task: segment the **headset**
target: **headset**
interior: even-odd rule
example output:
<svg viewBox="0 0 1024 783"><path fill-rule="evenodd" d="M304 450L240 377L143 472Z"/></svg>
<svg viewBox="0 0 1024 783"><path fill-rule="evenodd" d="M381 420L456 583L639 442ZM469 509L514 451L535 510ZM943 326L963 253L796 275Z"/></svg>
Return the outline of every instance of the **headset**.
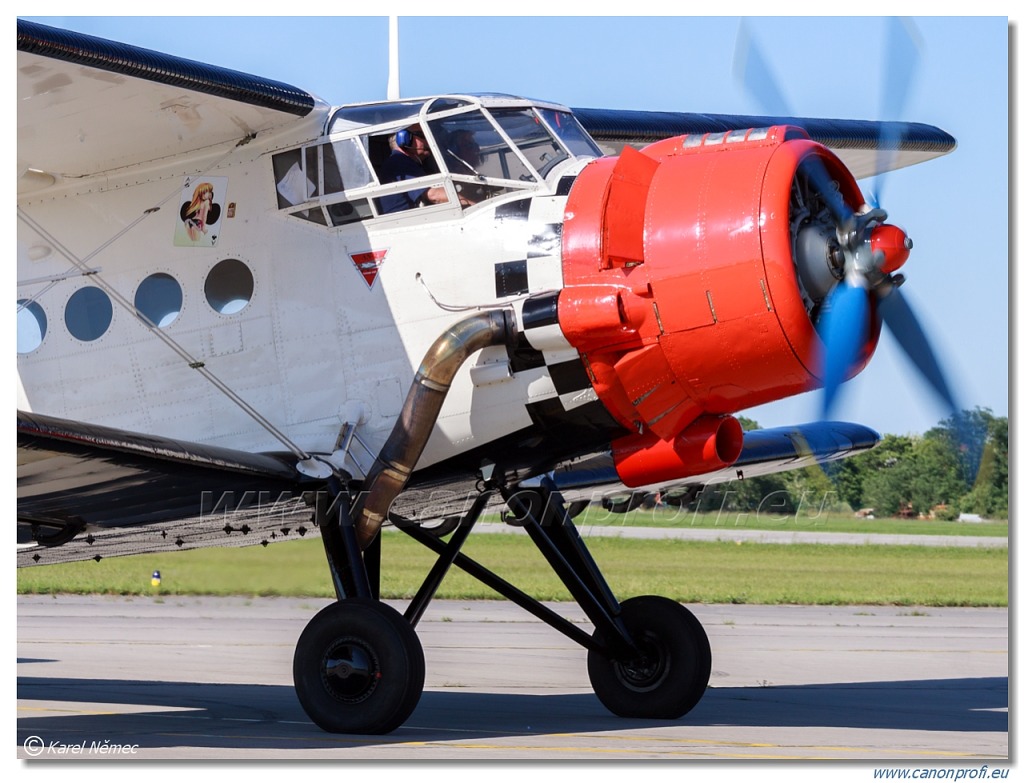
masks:
<svg viewBox="0 0 1024 783"><path fill-rule="evenodd" d="M406 129L402 129L396 133L395 138L396 146L407 149L413 147L413 137L417 136L425 139L425 136L420 132L413 132Z"/></svg>

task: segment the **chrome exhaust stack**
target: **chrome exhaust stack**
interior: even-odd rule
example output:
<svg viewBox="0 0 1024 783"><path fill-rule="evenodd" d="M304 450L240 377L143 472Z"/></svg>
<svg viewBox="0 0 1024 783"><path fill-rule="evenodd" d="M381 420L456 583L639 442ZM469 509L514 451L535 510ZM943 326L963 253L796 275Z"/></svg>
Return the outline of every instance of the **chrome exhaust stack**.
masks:
<svg viewBox="0 0 1024 783"><path fill-rule="evenodd" d="M468 358L484 347L513 344L516 329L514 313L504 310L488 310L468 317L454 324L438 337L424 356L394 428L367 475L352 514L359 547L364 550L373 542L387 518L391 504L404 489L432 432L455 375Z"/></svg>

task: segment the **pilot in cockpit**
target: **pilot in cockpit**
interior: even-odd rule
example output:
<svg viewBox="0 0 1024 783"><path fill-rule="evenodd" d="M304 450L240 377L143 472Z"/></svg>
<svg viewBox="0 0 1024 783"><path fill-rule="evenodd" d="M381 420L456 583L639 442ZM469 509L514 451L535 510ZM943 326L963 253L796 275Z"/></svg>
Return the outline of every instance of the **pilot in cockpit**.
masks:
<svg viewBox="0 0 1024 783"><path fill-rule="evenodd" d="M476 142L473 131L465 129L460 129L452 132L449 138L445 154L446 163L452 173L482 176L477 169L481 162L480 145Z"/></svg>
<svg viewBox="0 0 1024 783"><path fill-rule="evenodd" d="M422 178L428 175L425 164L431 156L431 151L420 125L417 124L397 132L391 142L391 153L381 166L379 173L382 184ZM447 202L447 195L444 187L434 187L416 189L400 193L383 196L378 200L383 213L394 213L429 204L438 204Z"/></svg>
<svg viewBox="0 0 1024 783"><path fill-rule="evenodd" d="M451 132L447 140L444 151L444 160L451 174L471 175L482 180L483 176L479 170L482 162L480 146L476 140L474 132L467 129L458 129ZM463 207L478 203L486 198L484 188L459 181L456 185Z"/></svg>

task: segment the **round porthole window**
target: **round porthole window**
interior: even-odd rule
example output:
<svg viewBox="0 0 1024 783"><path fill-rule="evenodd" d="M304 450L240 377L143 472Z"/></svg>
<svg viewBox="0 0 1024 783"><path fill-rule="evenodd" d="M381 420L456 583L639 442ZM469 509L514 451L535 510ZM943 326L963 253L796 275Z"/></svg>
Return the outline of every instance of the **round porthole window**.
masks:
<svg viewBox="0 0 1024 783"><path fill-rule="evenodd" d="M182 290L178 282L170 275L163 273L156 273L143 280L136 291L134 303L136 309L157 327L163 328L168 326L175 321L181 310L183 299Z"/></svg>
<svg viewBox="0 0 1024 783"><path fill-rule="evenodd" d="M47 318L41 306L35 301L24 299L19 299L17 305L17 350L19 354L27 354L37 349L41 344L46 334L47 326Z"/></svg>
<svg viewBox="0 0 1024 783"><path fill-rule="evenodd" d="M205 284L205 293L208 303L216 312L226 315L234 314L242 310L250 302L254 288L254 281L251 271L243 262L235 259L225 259L214 266L208 275Z"/></svg>
<svg viewBox="0 0 1024 783"><path fill-rule="evenodd" d="M86 342L96 340L106 332L112 321L112 304L106 293L93 285L78 290L69 298L65 311L65 322L69 332L76 338Z"/></svg>

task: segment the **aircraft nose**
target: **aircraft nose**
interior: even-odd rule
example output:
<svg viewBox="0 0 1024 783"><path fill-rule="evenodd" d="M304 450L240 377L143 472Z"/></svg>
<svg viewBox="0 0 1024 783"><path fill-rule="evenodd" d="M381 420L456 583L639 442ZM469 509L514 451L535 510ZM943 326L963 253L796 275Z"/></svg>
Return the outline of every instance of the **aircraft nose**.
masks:
<svg viewBox="0 0 1024 783"><path fill-rule="evenodd" d="M814 323L816 307L834 285L843 255L835 239L835 221L826 218L833 203L864 203L853 177L829 150L809 140L800 128L776 127L665 139L639 151L626 148L620 157L595 160L580 172L567 201L562 238L563 290L558 294L557 318L565 340L580 353L599 399L618 423L634 434L620 451L633 463L635 451L644 453L637 481L653 470L659 475L682 471L681 463L727 464L741 439L724 419L734 412L818 387L814 361L820 341ZM905 236L896 228L879 233L878 249L888 265L905 261ZM807 185L809 169L829 184L828 198ZM731 445L723 454L713 454L712 443ZM863 352L869 357L875 333ZM801 237L800 225L812 226Z"/></svg>

